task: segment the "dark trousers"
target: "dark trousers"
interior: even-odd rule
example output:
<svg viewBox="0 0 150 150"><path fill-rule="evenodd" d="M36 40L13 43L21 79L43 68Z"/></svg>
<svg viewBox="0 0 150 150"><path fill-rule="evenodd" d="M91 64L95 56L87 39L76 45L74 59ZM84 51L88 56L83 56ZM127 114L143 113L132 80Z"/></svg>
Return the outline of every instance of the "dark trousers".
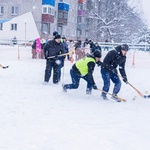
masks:
<svg viewBox="0 0 150 150"><path fill-rule="evenodd" d="M91 91L92 89L92 85L89 80L87 75L83 76L77 75L76 72L75 74L71 68L70 73L72 81L72 84L66 84L66 88L69 89L77 89L79 87L80 79L83 78L87 83L87 90Z"/></svg>
<svg viewBox="0 0 150 150"><path fill-rule="evenodd" d="M104 91L108 92L110 87L110 80L114 83L113 94L116 94L116 96L119 92L121 88L121 82L118 75L114 73L106 71L107 70L101 69L101 73L104 84L103 88L101 89ZM102 92L103 95L107 95L106 94Z"/></svg>
<svg viewBox="0 0 150 150"><path fill-rule="evenodd" d="M49 82L49 80L51 76L52 71L53 69L53 82L54 84L58 83L59 70L59 66L55 61L55 60L48 59L46 62L45 76L44 80L47 82Z"/></svg>

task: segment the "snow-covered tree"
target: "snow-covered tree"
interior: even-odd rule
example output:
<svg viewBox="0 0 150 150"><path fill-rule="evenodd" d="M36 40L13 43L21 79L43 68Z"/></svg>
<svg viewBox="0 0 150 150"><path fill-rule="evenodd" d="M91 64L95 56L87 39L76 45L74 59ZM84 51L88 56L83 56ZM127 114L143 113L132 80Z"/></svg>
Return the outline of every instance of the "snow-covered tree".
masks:
<svg viewBox="0 0 150 150"><path fill-rule="evenodd" d="M87 0L87 13L88 11L87 23L88 25L90 38L94 40L95 41L104 41L107 39L108 41L121 42L132 42L133 36L139 35L138 34L145 25L140 17L139 13L135 11L135 7L129 7L128 2L128 0Z"/></svg>

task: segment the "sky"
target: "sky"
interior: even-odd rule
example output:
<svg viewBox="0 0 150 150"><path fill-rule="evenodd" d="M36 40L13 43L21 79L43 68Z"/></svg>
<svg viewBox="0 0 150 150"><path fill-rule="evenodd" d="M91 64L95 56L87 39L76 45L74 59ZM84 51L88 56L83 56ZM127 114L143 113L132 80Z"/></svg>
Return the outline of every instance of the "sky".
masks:
<svg viewBox="0 0 150 150"><path fill-rule="evenodd" d="M142 4L143 11L146 18L148 22L150 28L150 6L149 8L150 4L150 1L148 0L141 0Z"/></svg>
<svg viewBox="0 0 150 150"><path fill-rule="evenodd" d="M130 6L131 4L132 7L136 7L138 12L139 10L141 12L142 10L143 14L142 14L144 21L145 19L147 23L150 28L150 11L149 7L150 5L150 1L148 0L128 0Z"/></svg>
<svg viewBox="0 0 150 150"><path fill-rule="evenodd" d="M118 95L128 101L119 103L112 100L108 94L109 101L105 101L100 98L101 92L97 90L93 90L91 95L86 95L86 82L81 80L79 88L75 90L68 90L67 93L63 93L61 83L70 83L71 80L69 71L73 64L69 61L65 61L64 76L60 84L54 85L51 78L48 85L43 85L44 72L46 63L44 59L31 59L31 47L9 46L0 45L0 63L4 66L10 65L8 69L0 69L0 149L3 150L101 150L150 150L150 99L143 99L129 84L122 83L122 88ZM127 55L126 70L128 81L141 92L146 95L150 94L150 84L149 80L150 68L150 52L137 51L129 51ZM97 65L93 75L98 88L102 89L103 83L100 73L100 69ZM102 51L102 61L106 53L106 51ZM111 83L110 93L112 93L113 84ZM18 59L18 49L20 53L20 59ZM134 59L134 66L133 63L133 57Z"/></svg>

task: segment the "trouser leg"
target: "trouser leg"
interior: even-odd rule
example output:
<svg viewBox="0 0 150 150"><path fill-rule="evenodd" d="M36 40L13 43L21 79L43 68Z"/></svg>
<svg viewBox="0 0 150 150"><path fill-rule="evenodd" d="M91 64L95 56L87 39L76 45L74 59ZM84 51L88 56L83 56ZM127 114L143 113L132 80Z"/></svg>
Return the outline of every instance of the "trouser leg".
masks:
<svg viewBox="0 0 150 150"><path fill-rule="evenodd" d="M110 76L109 72L105 71L106 70L101 69L101 73L104 85L103 86L102 90L106 92L108 92L110 87ZM102 92L102 95L106 95L106 93Z"/></svg>
<svg viewBox="0 0 150 150"><path fill-rule="evenodd" d="M52 67L53 65L51 61L49 60L46 61L46 65L45 74L44 81L49 82L49 80L51 76Z"/></svg>

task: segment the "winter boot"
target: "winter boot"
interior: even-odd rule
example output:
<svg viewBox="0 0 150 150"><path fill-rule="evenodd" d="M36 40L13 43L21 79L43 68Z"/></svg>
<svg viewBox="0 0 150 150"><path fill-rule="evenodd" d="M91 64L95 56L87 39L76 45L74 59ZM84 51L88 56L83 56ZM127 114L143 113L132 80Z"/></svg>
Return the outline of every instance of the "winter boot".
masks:
<svg viewBox="0 0 150 150"><path fill-rule="evenodd" d="M49 82L45 81L44 80L43 85L48 85L48 83Z"/></svg>
<svg viewBox="0 0 150 150"><path fill-rule="evenodd" d="M90 89L86 89L86 93L87 95L91 95L91 90Z"/></svg>
<svg viewBox="0 0 150 150"><path fill-rule="evenodd" d="M67 90L67 85L63 84L62 83L63 92L65 92L66 94Z"/></svg>
<svg viewBox="0 0 150 150"><path fill-rule="evenodd" d="M101 96L103 100L108 100L108 99L105 93L102 93Z"/></svg>
<svg viewBox="0 0 150 150"><path fill-rule="evenodd" d="M122 100L118 99L116 94L112 94L112 97L111 98L116 101L118 102L122 102L120 101Z"/></svg>

